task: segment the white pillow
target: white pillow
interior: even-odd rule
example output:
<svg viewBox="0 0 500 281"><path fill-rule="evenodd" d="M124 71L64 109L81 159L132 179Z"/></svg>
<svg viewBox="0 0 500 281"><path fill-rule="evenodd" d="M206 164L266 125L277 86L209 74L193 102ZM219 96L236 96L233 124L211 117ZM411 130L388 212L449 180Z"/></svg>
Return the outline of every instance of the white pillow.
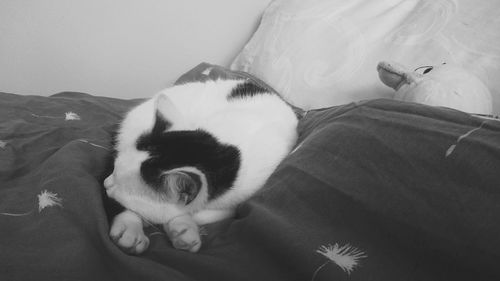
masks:
<svg viewBox="0 0 500 281"><path fill-rule="evenodd" d="M463 66L476 75L489 87L493 96L495 112L500 112L500 40L500 0L377 0L274 0L266 9L257 31L231 65L231 69L249 72L265 81L282 93L286 99L295 105L307 109L337 105L360 100L382 97L393 98L393 90L382 84L379 80L376 68L378 62L383 60L396 61L411 68L448 62Z"/></svg>

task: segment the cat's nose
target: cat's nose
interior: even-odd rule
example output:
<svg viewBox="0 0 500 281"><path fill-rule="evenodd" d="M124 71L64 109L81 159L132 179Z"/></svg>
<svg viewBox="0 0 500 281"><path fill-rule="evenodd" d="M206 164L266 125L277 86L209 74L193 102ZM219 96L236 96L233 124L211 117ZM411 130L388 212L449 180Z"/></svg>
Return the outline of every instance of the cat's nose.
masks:
<svg viewBox="0 0 500 281"><path fill-rule="evenodd" d="M113 174L112 174L106 178L104 182L104 186L107 190L108 189L114 186L114 183Z"/></svg>

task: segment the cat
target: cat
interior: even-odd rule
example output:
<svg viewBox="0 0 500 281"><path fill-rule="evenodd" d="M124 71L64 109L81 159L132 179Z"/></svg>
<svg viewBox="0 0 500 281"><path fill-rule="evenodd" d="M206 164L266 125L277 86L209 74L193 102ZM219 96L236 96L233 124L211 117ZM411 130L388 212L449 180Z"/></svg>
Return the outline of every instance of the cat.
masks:
<svg viewBox="0 0 500 281"><path fill-rule="evenodd" d="M197 253L201 246L199 226L231 217L237 205L246 200L259 190L284 157L289 153L297 138L296 130L298 119L291 106L277 94L245 79L219 79L177 85L166 89L129 111L123 120L117 134L115 147L116 153L113 173L103 181L107 195L122 205L126 209L114 218L110 230L110 236L121 249L132 254L140 254L148 248L149 240L142 229L145 223L161 224L175 248Z"/></svg>

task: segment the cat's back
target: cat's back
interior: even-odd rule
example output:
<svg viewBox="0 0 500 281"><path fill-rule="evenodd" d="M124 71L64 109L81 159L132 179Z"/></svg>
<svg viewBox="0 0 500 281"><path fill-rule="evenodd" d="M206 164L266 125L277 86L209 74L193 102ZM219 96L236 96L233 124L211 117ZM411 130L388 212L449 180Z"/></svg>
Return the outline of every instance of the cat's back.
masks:
<svg viewBox="0 0 500 281"><path fill-rule="evenodd" d="M265 131L266 127L280 128L286 131L290 131L295 128L297 120L293 111L279 96L246 80L214 80L216 81L194 82L179 85L163 90L147 101L132 109L122 122L120 137L121 146L133 146L138 137L152 129L155 119L155 101L159 95L164 95L169 98L182 115L184 122L171 124L170 130L194 130L201 129L210 133L222 142L240 146L244 146L258 131Z"/></svg>
<svg viewBox="0 0 500 281"><path fill-rule="evenodd" d="M194 82L180 85L166 89L159 93L168 96L191 123L201 123L215 114L219 114L224 111L226 115L238 110L247 112L254 111L262 113L284 109L289 112L289 106L276 94L253 83L245 80L221 80L211 80L203 82Z"/></svg>
<svg viewBox="0 0 500 281"><path fill-rule="evenodd" d="M239 145L247 141L251 135L267 126L275 126L291 128L296 126L296 118L292 109L277 95L253 84L244 80L216 80L182 85L164 90L160 93L168 96L182 113L186 121L184 125L186 130L202 129L209 132L223 142Z"/></svg>

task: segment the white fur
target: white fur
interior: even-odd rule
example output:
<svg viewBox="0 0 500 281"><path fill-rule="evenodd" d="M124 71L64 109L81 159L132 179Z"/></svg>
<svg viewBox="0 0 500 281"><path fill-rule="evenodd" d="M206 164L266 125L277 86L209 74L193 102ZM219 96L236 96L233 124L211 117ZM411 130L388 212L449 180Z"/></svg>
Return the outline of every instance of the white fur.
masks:
<svg viewBox="0 0 500 281"><path fill-rule="evenodd" d="M197 216L200 222L211 222L223 218L238 204L247 199L261 187L280 162L288 153L296 141L296 133L297 119L293 111L276 95L258 95L246 98L226 99L234 87L245 81L227 80L190 83L173 87L162 91L154 97L131 110L124 120L118 135L117 151L118 155L115 161L115 171L105 183L109 196L114 198L127 208L156 223L163 223L183 212L195 213L205 211ZM240 150L241 163L237 178L232 188L215 200L207 201L197 198L195 204L189 204L188 210L183 206L171 206L153 195L140 178L140 165L148 156L147 152L137 151L135 145L138 137L152 129L154 123L156 107L160 108L167 119L173 123L171 130L187 130L202 129L210 133L223 143L234 145ZM168 99L167 103L160 102L158 99L161 94ZM174 106L175 110L163 109L161 103L166 107ZM206 189L199 194L206 197ZM221 212L211 212L211 210L221 210Z"/></svg>

